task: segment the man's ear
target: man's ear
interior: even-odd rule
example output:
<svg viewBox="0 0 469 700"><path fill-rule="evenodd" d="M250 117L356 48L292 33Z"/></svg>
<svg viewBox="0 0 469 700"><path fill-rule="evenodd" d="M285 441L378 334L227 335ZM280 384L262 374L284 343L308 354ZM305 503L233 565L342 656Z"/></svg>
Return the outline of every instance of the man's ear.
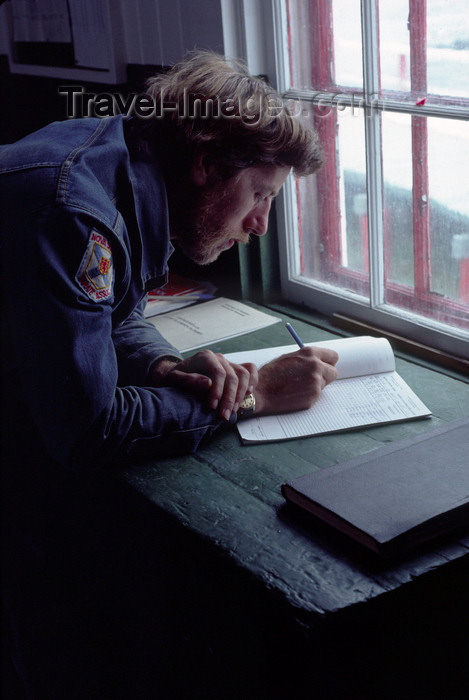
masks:
<svg viewBox="0 0 469 700"><path fill-rule="evenodd" d="M205 152L199 152L195 154L191 168L191 178L193 183L197 186L204 186L216 170L215 166Z"/></svg>

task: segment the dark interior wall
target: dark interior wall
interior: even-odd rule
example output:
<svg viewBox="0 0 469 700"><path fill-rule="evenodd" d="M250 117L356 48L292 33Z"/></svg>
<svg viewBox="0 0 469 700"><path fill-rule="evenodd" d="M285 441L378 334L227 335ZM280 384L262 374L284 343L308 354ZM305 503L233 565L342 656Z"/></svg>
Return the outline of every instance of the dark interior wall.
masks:
<svg viewBox="0 0 469 700"><path fill-rule="evenodd" d="M0 73L0 90L2 107L0 111L0 142L4 144L13 142L53 121L67 119L66 97L58 92L60 87L68 85L77 85L77 81L17 74L13 74L8 71L6 57L2 57L2 69ZM103 84L84 83L80 81L86 92L92 92L97 93L111 91L117 91L121 92L127 89L127 85L115 85L111 86Z"/></svg>

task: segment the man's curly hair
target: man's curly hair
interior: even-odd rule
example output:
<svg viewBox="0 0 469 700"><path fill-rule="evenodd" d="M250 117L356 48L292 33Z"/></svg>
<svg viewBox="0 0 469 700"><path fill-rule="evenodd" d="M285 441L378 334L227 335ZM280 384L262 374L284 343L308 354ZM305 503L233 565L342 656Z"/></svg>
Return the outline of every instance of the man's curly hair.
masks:
<svg viewBox="0 0 469 700"><path fill-rule="evenodd" d="M140 133L150 150L163 151L177 169L192 162L196 152L203 152L215 162L221 177L229 178L242 168L264 165L286 166L292 168L296 176L312 175L322 164L322 150L315 130L292 115L286 103L276 91L262 78L251 76L244 62L232 60L208 51L198 51L192 53L163 73L154 76L147 81L146 92L155 107L154 116L140 123Z"/></svg>

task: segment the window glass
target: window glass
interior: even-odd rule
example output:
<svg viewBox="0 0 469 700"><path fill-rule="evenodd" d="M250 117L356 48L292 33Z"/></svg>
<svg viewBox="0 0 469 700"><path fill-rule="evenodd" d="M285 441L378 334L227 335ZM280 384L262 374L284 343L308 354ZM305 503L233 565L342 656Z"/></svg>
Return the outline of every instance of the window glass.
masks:
<svg viewBox="0 0 469 700"><path fill-rule="evenodd" d="M288 22L290 29L291 42L296 46L294 52L290 52L289 71L289 79L291 86L298 88L312 88L312 53L308 39L311 35L311 28L309 8L309 3L303 2L296 2L293 0L287 0L286 5L288 12Z"/></svg>
<svg viewBox="0 0 469 700"><path fill-rule="evenodd" d="M338 124L339 180L340 184L341 211L345 214L340 219L341 253L341 265L351 270L359 271L368 276L368 228L366 182L365 146L364 135L363 110L353 112L350 108L339 115Z"/></svg>
<svg viewBox="0 0 469 700"><path fill-rule="evenodd" d="M469 157L469 122L428 118L428 154L431 251L432 281L431 290L439 295L463 302L469 302L469 279L467 275L469 259L469 204L468 179L460 174L467 172Z"/></svg>
<svg viewBox="0 0 469 700"><path fill-rule="evenodd" d="M290 75L293 86L310 89L308 113L317 129L325 154L325 165L314 177L298 181L292 203L297 227L287 231L289 254L294 253L295 264L290 264L285 289L295 297L294 277L298 274L302 301L310 284L315 307L326 312L340 310L343 298L350 314L349 300L357 304L357 317L367 305L375 322L389 323L389 313L407 324L414 323L415 338L419 338L423 326L437 337L442 325L455 337L466 337L469 329L469 181L466 174L469 157L469 41L467 0L376 0L376 15L371 0L285 0L288 14ZM379 101L363 94L363 71L366 84L376 86L374 67L379 66Z"/></svg>
<svg viewBox="0 0 469 700"><path fill-rule="evenodd" d="M386 90L393 90L405 92L410 91L410 52L408 19L409 21L409 0L380 0L379 5L380 66L381 74L381 89Z"/></svg>
<svg viewBox="0 0 469 700"><path fill-rule="evenodd" d="M414 285L413 230L412 174L411 118L407 115L383 112L382 117L382 129L383 205L383 221L385 268L387 281L410 286Z"/></svg>
<svg viewBox="0 0 469 700"><path fill-rule="evenodd" d="M333 0L333 21L332 26L333 30L334 48L335 84L346 86L363 86L361 44L361 33L360 0Z"/></svg>
<svg viewBox="0 0 469 700"><path fill-rule="evenodd" d="M469 8L467 0L427 0L427 62L428 92L440 95L460 96L469 97Z"/></svg>
<svg viewBox="0 0 469 700"><path fill-rule="evenodd" d="M347 284L342 275L343 270L360 273L365 276L358 288L354 285L350 288L368 296L367 280L368 274L368 222L367 209L364 116L363 108L346 105L336 107L337 102L326 100L311 111L324 146L324 154L327 165L314 176L297 181L297 192L299 207L298 228L296 234L298 238L300 273L312 279L330 284ZM337 139L331 144L329 135L332 130Z"/></svg>

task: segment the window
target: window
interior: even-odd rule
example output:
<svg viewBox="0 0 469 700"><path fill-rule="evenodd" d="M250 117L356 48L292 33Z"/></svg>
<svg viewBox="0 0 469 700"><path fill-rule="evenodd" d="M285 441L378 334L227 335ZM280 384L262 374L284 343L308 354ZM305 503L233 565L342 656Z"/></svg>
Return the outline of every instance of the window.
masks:
<svg viewBox="0 0 469 700"><path fill-rule="evenodd" d="M325 166L316 175L288 185L280 224L283 295L326 313L341 313L380 326L463 356L468 354L469 320L469 37L466 0L279 0L276 13L279 86L300 118L313 121L325 149Z"/></svg>

